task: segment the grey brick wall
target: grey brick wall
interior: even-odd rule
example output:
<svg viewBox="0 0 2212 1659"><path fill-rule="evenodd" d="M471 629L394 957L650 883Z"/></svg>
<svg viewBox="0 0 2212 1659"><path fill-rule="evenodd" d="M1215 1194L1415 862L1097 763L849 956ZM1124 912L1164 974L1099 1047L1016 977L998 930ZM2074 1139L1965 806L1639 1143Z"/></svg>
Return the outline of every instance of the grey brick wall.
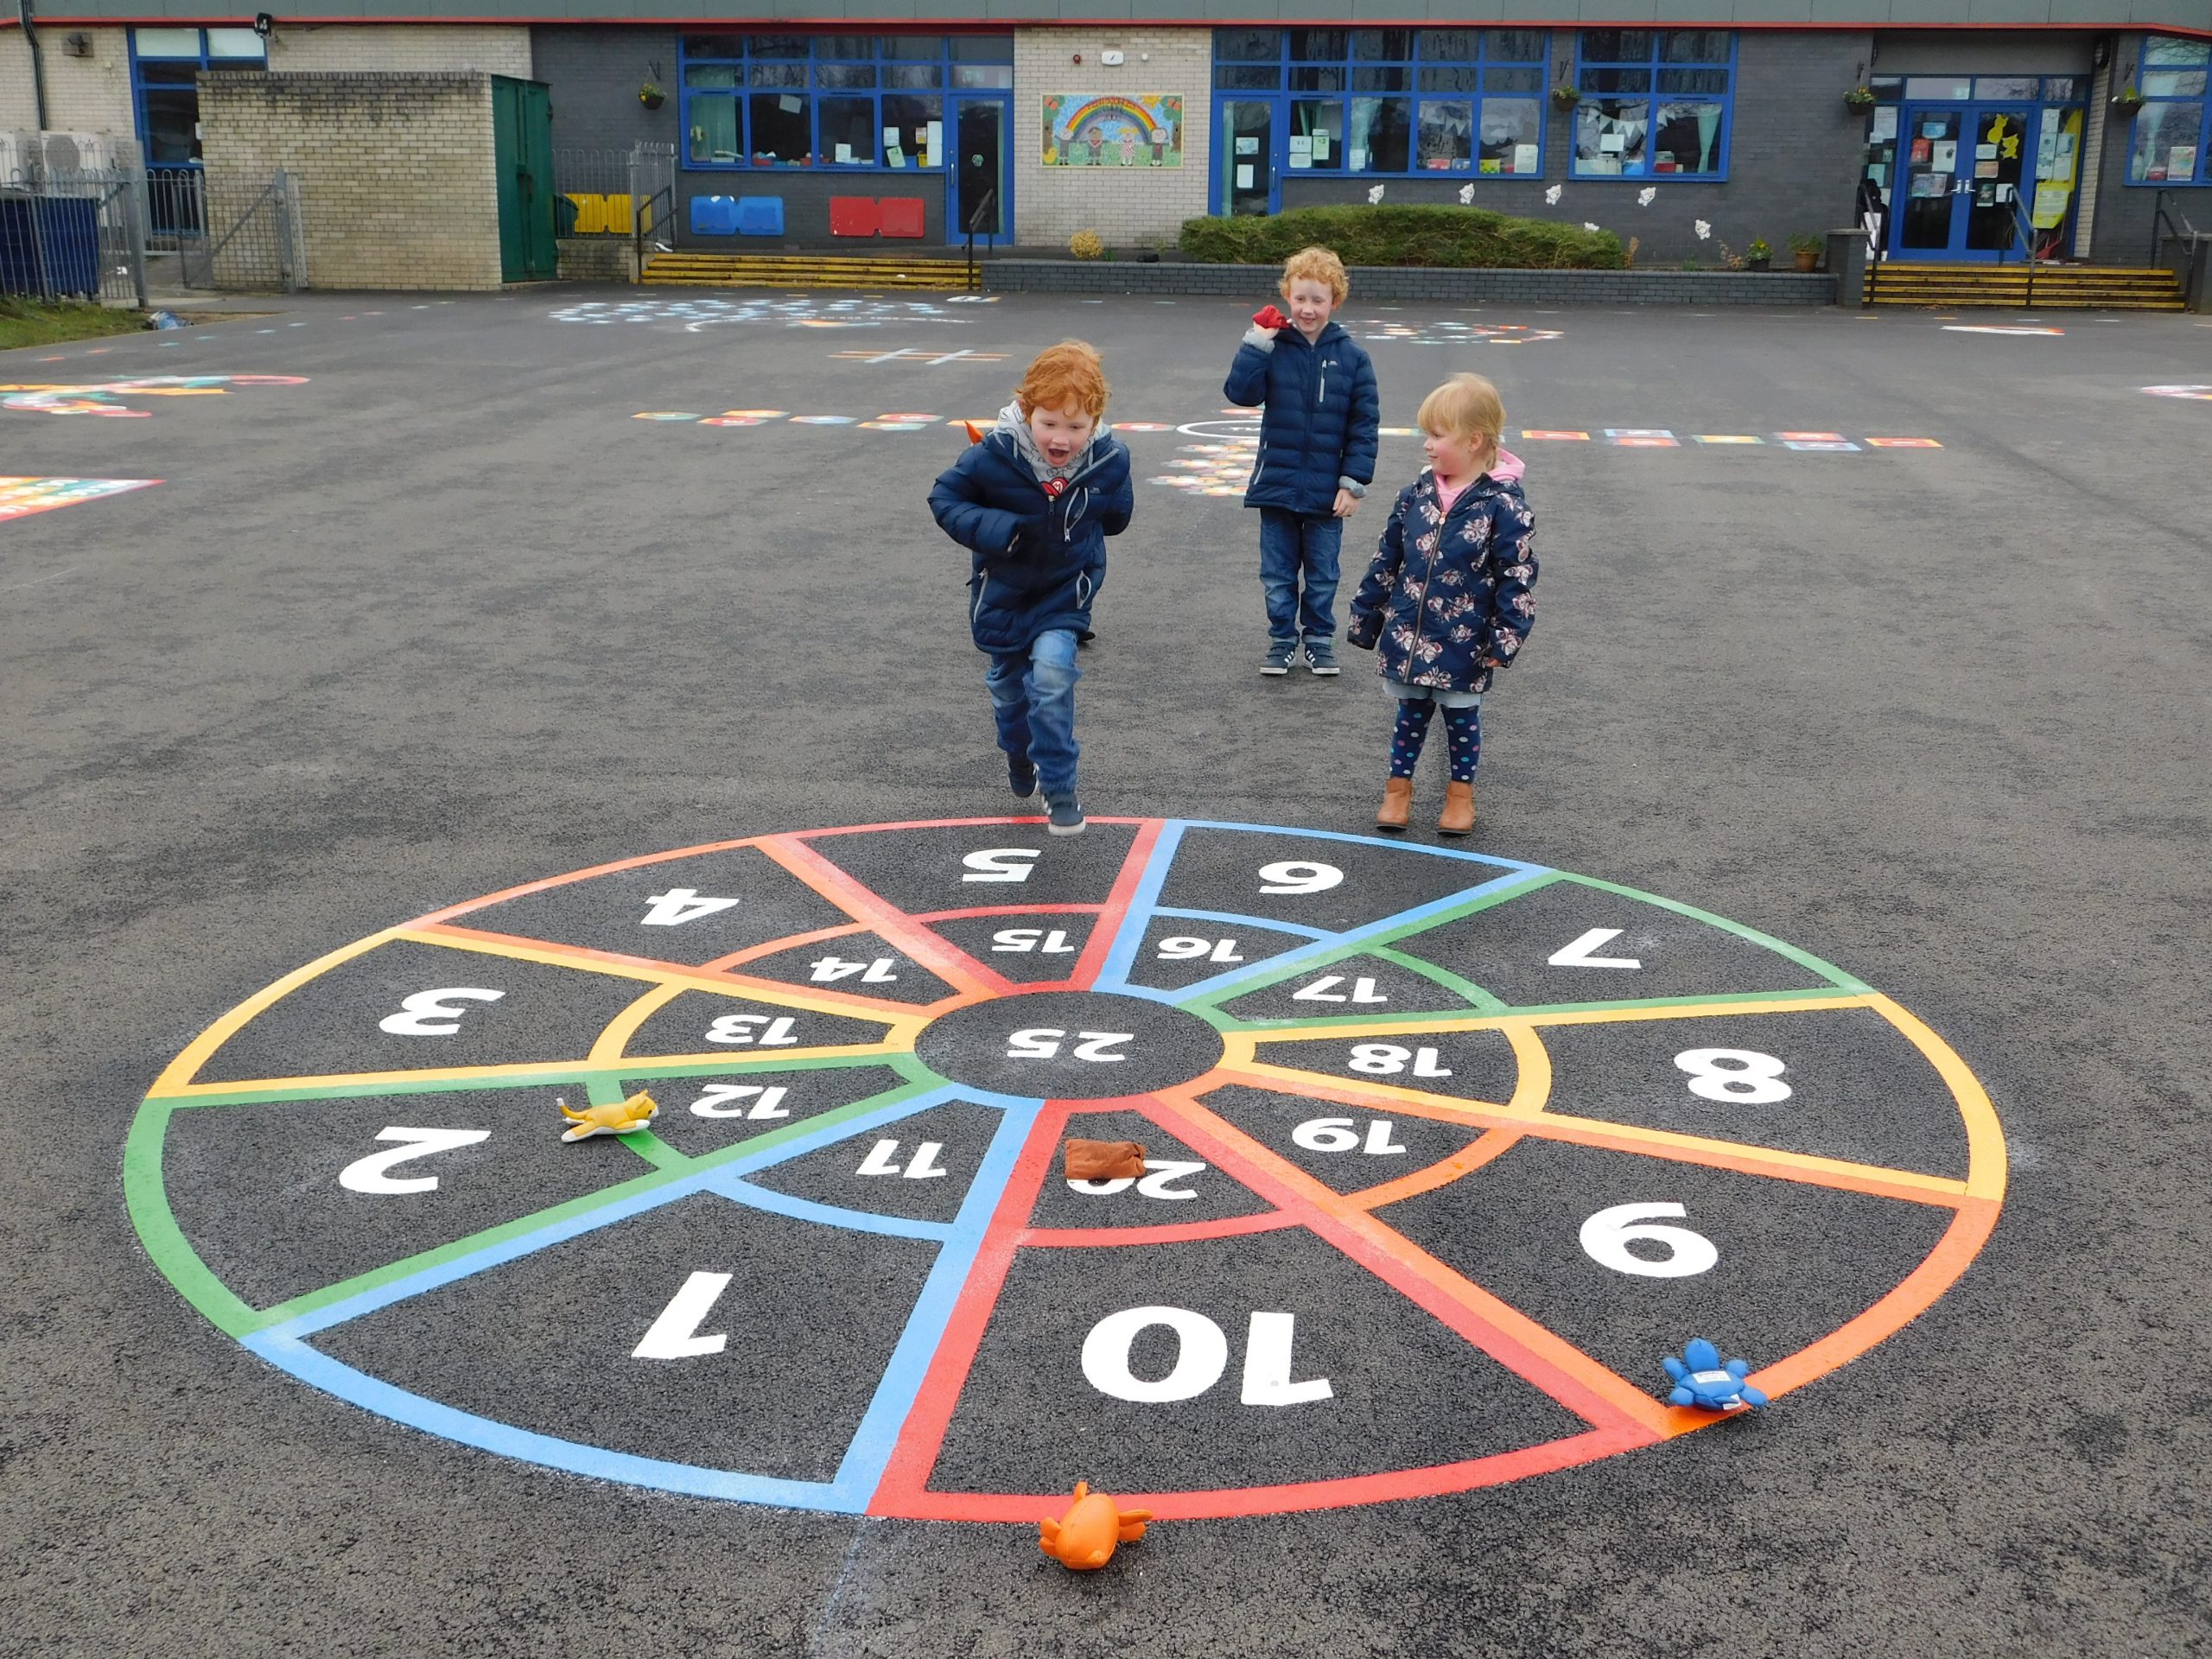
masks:
<svg viewBox="0 0 2212 1659"><path fill-rule="evenodd" d="M2111 111L2108 102L2089 111L2088 120L2104 124L2104 137L2092 245L2084 253L2099 264L2143 265L2150 260L2158 188L2126 182L2133 143L2133 118ZM2201 230L2212 230L2212 187L2175 187L2168 199ZM2109 77L2114 92L2125 85L2130 66L2140 67L2143 35L2132 34L2117 37ZM2170 244L2164 263L2172 263L2182 255Z"/></svg>
<svg viewBox="0 0 2212 1659"><path fill-rule="evenodd" d="M1758 273L1643 270L1623 271L1358 267L1350 271L1354 306L1362 302L1497 302L1567 305L1822 306L1835 303L1835 280L1829 274ZM1255 306L1276 299L1278 266L992 259L982 265L983 287L991 291L1212 296L1249 300Z"/></svg>
<svg viewBox="0 0 2212 1659"><path fill-rule="evenodd" d="M550 85L556 147L624 149L642 141L680 143L677 31L672 28L541 25L530 29L534 78ZM647 111L639 100L638 91L655 64L660 66L660 85L670 96L659 111Z"/></svg>

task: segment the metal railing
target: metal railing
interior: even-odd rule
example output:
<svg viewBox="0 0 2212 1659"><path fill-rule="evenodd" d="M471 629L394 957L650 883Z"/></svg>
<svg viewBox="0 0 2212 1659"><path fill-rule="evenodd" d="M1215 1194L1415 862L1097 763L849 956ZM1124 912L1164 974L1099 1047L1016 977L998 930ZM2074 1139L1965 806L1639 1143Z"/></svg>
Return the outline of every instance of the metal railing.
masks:
<svg viewBox="0 0 2212 1659"><path fill-rule="evenodd" d="M0 295L48 301L75 300L143 307L147 303L144 179L135 168L60 169L40 166L0 175Z"/></svg>
<svg viewBox="0 0 2212 1659"><path fill-rule="evenodd" d="M2185 251L2176 273L2187 302L2193 308L2203 306L2208 288L2202 268L2212 245L2212 231L2197 231L2177 202L2169 206L2167 190L2157 191L2153 198L2152 236L2149 263L2154 266L2166 264L2168 244L2177 244Z"/></svg>
<svg viewBox="0 0 2212 1659"><path fill-rule="evenodd" d="M975 249L975 239L979 228L988 216L995 213L996 198L995 186L988 190L968 217L965 225L965 284L972 289L976 285L977 270Z"/></svg>
<svg viewBox="0 0 2212 1659"><path fill-rule="evenodd" d="M2025 308L2033 309L2037 270L2038 263L2033 224L2023 208L2017 191L2008 204L2011 210L2010 239L2006 247L1999 251L1999 263L2001 266L2011 251L2012 244L2016 242L2024 252L2026 268Z"/></svg>

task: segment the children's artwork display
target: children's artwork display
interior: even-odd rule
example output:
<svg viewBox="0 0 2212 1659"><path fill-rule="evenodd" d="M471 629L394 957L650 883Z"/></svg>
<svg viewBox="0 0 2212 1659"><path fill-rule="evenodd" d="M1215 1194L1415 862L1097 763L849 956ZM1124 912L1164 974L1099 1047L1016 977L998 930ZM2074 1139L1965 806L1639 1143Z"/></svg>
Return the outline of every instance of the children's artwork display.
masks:
<svg viewBox="0 0 2212 1659"><path fill-rule="evenodd" d="M152 1262L205 1317L257 1360L428 1440L649 1490L836 1514L1037 1525L1056 1560L1088 1570L1147 1522L1331 1510L1537 1478L1616 1454L1668 1457L1668 1443L1809 1387L1929 1310L1975 1258L2004 1202L2005 1137L1974 1075L1932 1029L1876 988L1794 944L1674 900L1519 859L1294 826L1104 814L1070 841L1027 816L756 831L522 883L375 932L288 972L207 1026L152 1084L121 1160L129 1211ZM1903 1383L1824 1402L1826 1412L1942 1407ZM1725 1336L1708 1365L1701 1338L1662 1377L1659 1356L1691 1332ZM1071 1170L1070 1141L1108 1142L1116 1161ZM1929 1340L1973 1341L1972 1315Z"/></svg>
<svg viewBox="0 0 2212 1659"><path fill-rule="evenodd" d="M0 476L0 522L54 510L83 501L151 486L162 480L147 479L92 479L52 477Z"/></svg>
<svg viewBox="0 0 2212 1659"><path fill-rule="evenodd" d="M1184 99L1180 94L1047 93L1042 97L1042 165L1051 167L1179 168L1182 164Z"/></svg>

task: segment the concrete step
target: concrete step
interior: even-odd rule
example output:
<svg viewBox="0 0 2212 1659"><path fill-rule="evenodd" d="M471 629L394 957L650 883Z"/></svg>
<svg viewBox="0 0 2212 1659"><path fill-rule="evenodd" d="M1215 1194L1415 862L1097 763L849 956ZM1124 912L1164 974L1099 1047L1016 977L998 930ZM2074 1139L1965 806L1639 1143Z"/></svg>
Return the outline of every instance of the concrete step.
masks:
<svg viewBox="0 0 2212 1659"><path fill-rule="evenodd" d="M659 253L649 261L640 279L646 285L728 286L763 286L799 288L903 288L947 290L967 287L965 263L950 259L788 255L727 255L691 252Z"/></svg>

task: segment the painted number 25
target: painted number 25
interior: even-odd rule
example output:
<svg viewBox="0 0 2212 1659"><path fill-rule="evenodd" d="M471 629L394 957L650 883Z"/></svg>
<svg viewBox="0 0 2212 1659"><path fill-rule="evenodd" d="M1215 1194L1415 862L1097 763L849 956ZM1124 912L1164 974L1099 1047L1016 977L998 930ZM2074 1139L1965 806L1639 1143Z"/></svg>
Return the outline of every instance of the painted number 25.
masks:
<svg viewBox="0 0 2212 1659"><path fill-rule="evenodd" d="M1006 1058L1052 1059L1060 1053L1063 1040L1070 1034L1062 1028L1040 1027L1019 1030L1009 1034ZM1074 1033L1077 1039L1070 1053L1073 1059L1094 1063L1117 1063L1126 1059L1127 1055L1107 1052L1132 1039L1135 1033L1085 1031Z"/></svg>

